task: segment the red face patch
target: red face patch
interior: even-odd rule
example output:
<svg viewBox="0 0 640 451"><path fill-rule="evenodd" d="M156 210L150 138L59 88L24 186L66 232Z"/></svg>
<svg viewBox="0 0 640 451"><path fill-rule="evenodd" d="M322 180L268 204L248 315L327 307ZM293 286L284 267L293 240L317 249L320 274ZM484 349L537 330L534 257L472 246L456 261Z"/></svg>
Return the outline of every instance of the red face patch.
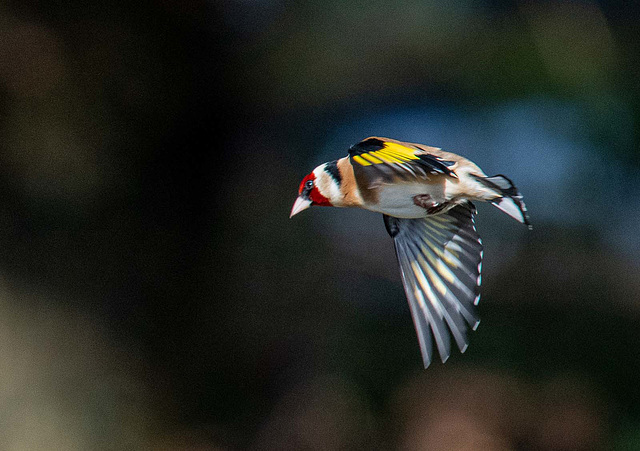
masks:
<svg viewBox="0 0 640 451"><path fill-rule="evenodd" d="M314 173L310 173L303 179L299 187L299 195L302 195L305 190L306 185L308 181L314 182L315 181L315 177Z"/></svg>
<svg viewBox="0 0 640 451"><path fill-rule="evenodd" d="M312 205L323 206L331 206L329 199L322 195L319 191L315 185L315 174L312 172L303 179L300 185L299 190L299 195L312 201Z"/></svg>

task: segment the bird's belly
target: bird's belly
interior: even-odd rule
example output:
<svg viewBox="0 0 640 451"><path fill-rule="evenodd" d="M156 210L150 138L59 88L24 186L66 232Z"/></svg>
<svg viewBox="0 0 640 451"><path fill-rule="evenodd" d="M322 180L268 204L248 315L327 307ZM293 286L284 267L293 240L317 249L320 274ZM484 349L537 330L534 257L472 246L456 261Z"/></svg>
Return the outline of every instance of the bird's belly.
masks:
<svg viewBox="0 0 640 451"><path fill-rule="evenodd" d="M422 183L414 183L416 184L383 185L379 189L376 203L368 203L363 206L367 209L400 218L419 218L427 216L427 212L424 207L419 206L414 203L414 197L418 195L429 195L432 200L437 203L442 203L446 202L445 194L441 185L434 185Z"/></svg>

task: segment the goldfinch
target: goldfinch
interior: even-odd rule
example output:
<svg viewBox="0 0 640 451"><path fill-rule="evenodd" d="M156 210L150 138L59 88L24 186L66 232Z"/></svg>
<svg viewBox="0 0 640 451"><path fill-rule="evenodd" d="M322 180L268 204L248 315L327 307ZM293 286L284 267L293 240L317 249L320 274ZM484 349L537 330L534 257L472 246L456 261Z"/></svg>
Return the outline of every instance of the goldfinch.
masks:
<svg viewBox="0 0 640 451"><path fill-rule="evenodd" d="M402 279L418 338L425 369L432 362L434 340L443 363L450 356L452 335L461 353L468 347L467 324L475 330L479 323L474 307L479 303L483 252L482 242L476 230L474 217L476 210L471 201L487 201L522 223L530 226L526 208L521 195L511 181L503 175L488 177L476 164L465 158L438 148L379 137L370 137L350 147L346 157L319 165L302 180L290 217L312 206L354 207L382 213L386 230L393 239Z"/></svg>

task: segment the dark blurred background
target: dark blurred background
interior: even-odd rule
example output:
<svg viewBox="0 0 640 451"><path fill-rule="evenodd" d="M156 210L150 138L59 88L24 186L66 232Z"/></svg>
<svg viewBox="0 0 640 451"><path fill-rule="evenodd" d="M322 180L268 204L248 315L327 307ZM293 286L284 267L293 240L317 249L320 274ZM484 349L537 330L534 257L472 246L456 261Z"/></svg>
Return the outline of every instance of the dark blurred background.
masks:
<svg viewBox="0 0 640 451"><path fill-rule="evenodd" d="M0 1L0 450L162 449L270 449L543 450L640 449L640 83L639 3L616 1L420 1L397 2L244 0L68 1ZM535 228L532 232L491 207L481 205L478 227L486 245L481 323L467 352L424 370L392 247L379 215L367 212L317 208L288 220L300 179L319 163L345 156L348 146L372 134L441 147L473 159L489 174L504 173L515 181L526 198Z"/></svg>

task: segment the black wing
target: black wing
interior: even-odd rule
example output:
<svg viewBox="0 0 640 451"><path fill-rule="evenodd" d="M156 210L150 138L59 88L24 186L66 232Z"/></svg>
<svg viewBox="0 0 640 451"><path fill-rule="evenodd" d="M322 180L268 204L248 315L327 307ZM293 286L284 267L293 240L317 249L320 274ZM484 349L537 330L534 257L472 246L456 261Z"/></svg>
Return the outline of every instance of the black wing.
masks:
<svg viewBox="0 0 640 451"><path fill-rule="evenodd" d="M382 138L370 137L352 146L349 150L350 159L356 173L365 173L370 177L380 177L387 182L389 178L426 177L430 174L441 174L457 178L456 174L451 168L456 162L442 159L435 155L428 152L424 147L416 144L402 143Z"/></svg>
<svg viewBox="0 0 640 451"><path fill-rule="evenodd" d="M435 340L438 351L443 362L449 357L451 349L450 333L462 353L468 347L467 324L475 330L479 323L474 307L480 300L479 290L481 281L482 243L476 230L474 221L475 207L468 201L442 214L415 219L406 219L384 216L387 231L393 237L405 291L410 307L419 341L425 368L430 364L433 354L432 336Z"/></svg>

